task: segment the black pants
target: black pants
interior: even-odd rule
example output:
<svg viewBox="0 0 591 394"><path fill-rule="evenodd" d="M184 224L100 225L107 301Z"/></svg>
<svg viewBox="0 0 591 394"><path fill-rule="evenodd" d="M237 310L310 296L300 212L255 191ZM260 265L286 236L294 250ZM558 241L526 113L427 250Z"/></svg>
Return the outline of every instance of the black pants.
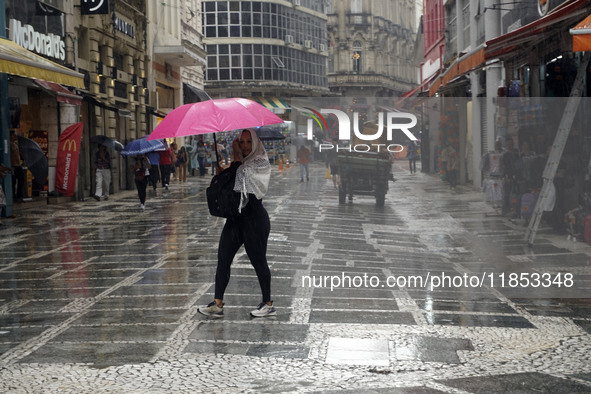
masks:
<svg viewBox="0 0 591 394"><path fill-rule="evenodd" d="M411 173L416 172L416 159L409 159L409 169Z"/></svg>
<svg viewBox="0 0 591 394"><path fill-rule="evenodd" d="M154 190L156 190L158 181L160 178L159 165L152 165L150 169L150 183L151 183Z"/></svg>
<svg viewBox="0 0 591 394"><path fill-rule="evenodd" d="M140 180L135 178L135 182L138 193L138 195L141 204L144 204L146 199L146 191L148 183L148 179L149 178L145 177L144 178Z"/></svg>
<svg viewBox="0 0 591 394"><path fill-rule="evenodd" d="M165 164L160 164L160 169L161 177L162 187L168 186L169 185L171 170L171 165Z"/></svg>
<svg viewBox="0 0 591 394"><path fill-rule="evenodd" d="M261 290L263 302L271 301L271 275L266 256L267 243L270 230L270 223L268 213L259 201L251 201L255 197L251 195L249 204L240 215L227 219L221 234L218 251L218 262L215 283L215 299L223 299L225 291L230 279L232 262L239 248L243 245L257 276Z"/></svg>
<svg viewBox="0 0 591 394"><path fill-rule="evenodd" d="M21 166L13 167L12 183L13 189L13 200L19 200L24 198L25 192L24 194L26 179L26 173Z"/></svg>

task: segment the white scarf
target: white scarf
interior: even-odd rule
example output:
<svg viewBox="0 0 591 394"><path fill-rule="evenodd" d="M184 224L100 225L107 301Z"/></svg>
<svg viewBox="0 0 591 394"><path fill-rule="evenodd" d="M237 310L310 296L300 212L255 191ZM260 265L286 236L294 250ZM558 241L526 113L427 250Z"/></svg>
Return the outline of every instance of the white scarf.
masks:
<svg viewBox="0 0 591 394"><path fill-rule="evenodd" d="M251 130L246 130L250 132L252 139L252 151L245 157L242 156L242 152L239 152L242 164L238 167L233 191L241 192L241 197L240 204L238 209L239 213L248 203L248 194L254 194L257 199L262 199L265 195L267 191L271 173L271 169L265 148L255 131ZM239 133L238 139L240 140L245 129Z"/></svg>

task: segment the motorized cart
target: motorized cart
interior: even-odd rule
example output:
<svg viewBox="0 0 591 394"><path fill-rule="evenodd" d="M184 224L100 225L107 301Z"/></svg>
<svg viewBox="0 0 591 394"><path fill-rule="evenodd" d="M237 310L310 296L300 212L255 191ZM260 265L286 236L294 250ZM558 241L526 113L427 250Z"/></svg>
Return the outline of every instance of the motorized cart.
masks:
<svg viewBox="0 0 591 394"><path fill-rule="evenodd" d="M348 196L349 201L352 201L354 195L365 195L374 196L376 200L376 206L380 207L384 206L389 181L394 179L391 173L392 165L388 154L373 152L357 152L339 151L337 155L340 176L339 195L339 203L344 204Z"/></svg>

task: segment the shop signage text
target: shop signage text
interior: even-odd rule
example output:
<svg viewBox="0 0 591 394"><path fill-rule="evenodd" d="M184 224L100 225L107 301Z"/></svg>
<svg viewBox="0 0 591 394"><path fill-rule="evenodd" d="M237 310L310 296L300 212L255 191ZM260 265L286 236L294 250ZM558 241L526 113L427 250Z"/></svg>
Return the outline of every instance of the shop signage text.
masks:
<svg viewBox="0 0 591 394"><path fill-rule="evenodd" d="M31 25L24 25L19 21L14 19L10 19L10 32L9 39L28 50L36 52L36 53L63 61L65 60L65 43L61 37L51 33L47 34L36 32Z"/></svg>
<svg viewBox="0 0 591 394"><path fill-rule="evenodd" d="M118 17L114 17L114 26L116 30L132 38L135 38L135 30L133 25L125 21Z"/></svg>

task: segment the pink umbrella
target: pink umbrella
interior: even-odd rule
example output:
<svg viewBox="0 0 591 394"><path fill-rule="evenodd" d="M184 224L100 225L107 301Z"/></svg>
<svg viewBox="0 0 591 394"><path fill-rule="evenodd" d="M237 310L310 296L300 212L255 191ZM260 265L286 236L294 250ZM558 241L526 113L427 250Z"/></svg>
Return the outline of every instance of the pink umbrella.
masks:
<svg viewBox="0 0 591 394"><path fill-rule="evenodd" d="M179 137L219 132L282 123L283 120L261 105L251 100L243 98L227 98L223 99L214 99L180 106L169 113L159 124L149 136L148 140Z"/></svg>

